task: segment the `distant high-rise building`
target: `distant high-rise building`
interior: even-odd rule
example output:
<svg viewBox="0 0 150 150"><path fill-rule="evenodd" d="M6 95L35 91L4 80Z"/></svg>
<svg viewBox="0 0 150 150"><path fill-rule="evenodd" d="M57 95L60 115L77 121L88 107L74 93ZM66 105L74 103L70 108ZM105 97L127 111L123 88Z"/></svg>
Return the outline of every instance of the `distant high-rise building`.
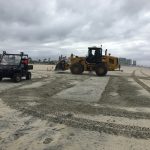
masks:
<svg viewBox="0 0 150 150"><path fill-rule="evenodd" d="M132 66L132 60L131 59L127 59L126 61L126 65L130 66L131 64Z"/></svg>
<svg viewBox="0 0 150 150"><path fill-rule="evenodd" d="M133 60L133 64L131 65L136 66L136 60Z"/></svg>
<svg viewBox="0 0 150 150"><path fill-rule="evenodd" d="M126 65L126 58L119 58L119 63L122 65Z"/></svg>
<svg viewBox="0 0 150 150"><path fill-rule="evenodd" d="M132 64L132 59L123 58L119 58L119 62L121 66L122 65L131 66Z"/></svg>

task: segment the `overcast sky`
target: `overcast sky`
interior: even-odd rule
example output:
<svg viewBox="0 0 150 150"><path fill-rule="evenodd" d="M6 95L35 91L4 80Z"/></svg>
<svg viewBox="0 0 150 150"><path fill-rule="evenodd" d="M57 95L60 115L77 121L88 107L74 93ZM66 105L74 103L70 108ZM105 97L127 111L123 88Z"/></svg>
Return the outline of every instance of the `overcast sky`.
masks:
<svg viewBox="0 0 150 150"><path fill-rule="evenodd" d="M24 51L33 57L55 57L60 54L69 55L73 53L77 55L86 55L88 46L98 46L103 45L103 49L108 49L111 54L120 57L126 57L138 60L138 64L146 64L150 65L150 0L0 0L0 51L4 50L8 50L9 52Z"/></svg>

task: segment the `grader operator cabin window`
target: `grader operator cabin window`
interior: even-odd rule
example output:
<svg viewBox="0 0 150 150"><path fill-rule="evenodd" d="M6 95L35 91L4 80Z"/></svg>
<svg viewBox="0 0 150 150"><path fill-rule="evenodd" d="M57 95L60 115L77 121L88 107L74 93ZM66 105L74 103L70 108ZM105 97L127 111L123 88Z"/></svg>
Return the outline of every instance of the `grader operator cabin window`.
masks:
<svg viewBox="0 0 150 150"><path fill-rule="evenodd" d="M97 63L102 61L102 49L101 48L93 47L89 47L88 50L88 55L86 59L87 62L90 63Z"/></svg>

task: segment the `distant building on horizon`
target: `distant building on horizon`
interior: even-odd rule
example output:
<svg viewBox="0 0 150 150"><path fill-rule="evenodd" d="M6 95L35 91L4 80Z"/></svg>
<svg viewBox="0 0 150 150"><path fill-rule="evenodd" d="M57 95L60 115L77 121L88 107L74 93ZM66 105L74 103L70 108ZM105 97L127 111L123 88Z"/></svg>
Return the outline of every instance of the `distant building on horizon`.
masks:
<svg viewBox="0 0 150 150"><path fill-rule="evenodd" d="M136 66L136 60L133 60L133 66Z"/></svg>
<svg viewBox="0 0 150 150"><path fill-rule="evenodd" d="M126 64L127 66L131 66L132 64L132 60L130 59L126 59Z"/></svg>
<svg viewBox="0 0 150 150"><path fill-rule="evenodd" d="M126 65L126 58L119 58L119 61L120 65Z"/></svg>
<svg viewBox="0 0 150 150"><path fill-rule="evenodd" d="M123 58L119 58L119 61L120 65L127 66L136 66L136 62L135 59L132 63L132 59Z"/></svg>

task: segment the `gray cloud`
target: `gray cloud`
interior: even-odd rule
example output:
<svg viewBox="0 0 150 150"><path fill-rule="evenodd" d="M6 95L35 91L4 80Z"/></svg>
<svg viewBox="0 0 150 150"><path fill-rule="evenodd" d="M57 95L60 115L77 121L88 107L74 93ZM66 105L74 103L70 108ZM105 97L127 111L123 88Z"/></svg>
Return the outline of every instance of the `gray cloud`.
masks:
<svg viewBox="0 0 150 150"><path fill-rule="evenodd" d="M71 0L31 0L5 0L0 0L0 49L6 49L10 51L24 50L32 56L40 57L43 56L56 56L62 53L63 54L68 55L73 52L79 55L85 55L88 46L99 45L103 44L104 48L108 48L113 55L132 58L138 60L140 64L150 64L149 57L150 59L150 51L149 49L150 45L149 41L150 37L150 1L146 0L106 0L81 0L77 1Z"/></svg>

